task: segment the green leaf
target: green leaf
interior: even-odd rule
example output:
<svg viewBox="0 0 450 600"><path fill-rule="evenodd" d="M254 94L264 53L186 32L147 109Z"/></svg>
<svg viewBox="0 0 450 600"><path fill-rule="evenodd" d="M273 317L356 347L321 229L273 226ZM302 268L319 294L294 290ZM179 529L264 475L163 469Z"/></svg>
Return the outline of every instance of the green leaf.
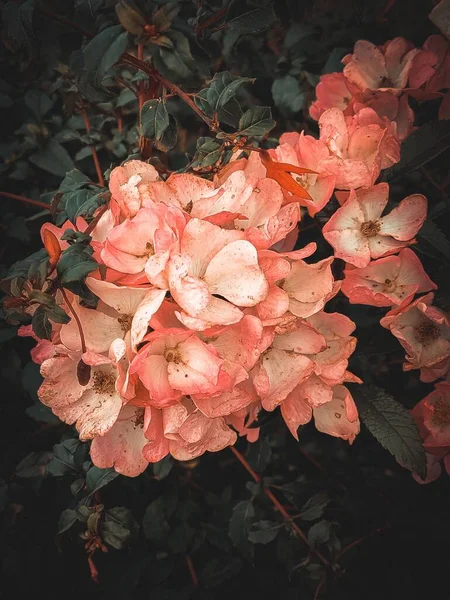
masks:
<svg viewBox="0 0 450 600"><path fill-rule="evenodd" d="M251 501L241 501L234 507L229 526L228 533L235 547L237 547L246 558L252 559L254 549L248 538L249 531L252 523L252 520L255 515L254 507Z"/></svg>
<svg viewBox="0 0 450 600"><path fill-rule="evenodd" d="M63 176L69 171L75 167L71 157L65 148L60 143L53 139L49 139L47 143L43 149L31 155L28 159L36 166L54 175Z"/></svg>
<svg viewBox="0 0 450 600"><path fill-rule="evenodd" d="M231 30L240 34L240 35L252 33L253 34L262 32L269 28L276 20L272 5L252 8L251 4L242 2L242 0L235 0L230 6L227 16L227 22L226 27Z"/></svg>
<svg viewBox="0 0 450 600"><path fill-rule="evenodd" d="M255 443L249 444L246 457L249 464L258 474L262 474L265 470L270 462L272 453L269 441L267 437L261 437Z"/></svg>
<svg viewBox="0 0 450 600"><path fill-rule="evenodd" d="M92 466L87 473L86 478L87 492L91 495L115 479L119 475L113 468L103 469L99 468L95 466Z"/></svg>
<svg viewBox="0 0 450 600"><path fill-rule="evenodd" d="M32 318L32 329L36 336L42 339L50 340L52 332L52 326L50 322L49 318L45 310L44 306L40 305L35 311Z"/></svg>
<svg viewBox="0 0 450 600"><path fill-rule="evenodd" d="M34 4L33 0L29 0L21 4L14 1L7 2L2 11L3 36L3 40L6 46L14 52L18 51L20 48L25 47L29 50L31 49L33 36L32 23Z"/></svg>
<svg viewBox="0 0 450 600"><path fill-rule="evenodd" d="M300 85L299 81L294 77L290 75L284 75L286 76L275 79L272 85L272 94L274 102L277 107L283 115L290 117L296 114L305 107L305 103L306 99L305 94Z"/></svg>
<svg viewBox="0 0 450 600"><path fill-rule="evenodd" d="M206 168L217 163L221 155L222 149L222 145L212 138L206 137L202 137L197 140L197 152L194 160L192 164L192 168Z"/></svg>
<svg viewBox="0 0 450 600"><path fill-rule="evenodd" d="M389 182L418 168L432 160L440 154L450 147L450 121L446 120L441 120L427 123L415 131L404 140L401 147L401 158L399 162L390 168L383 171L380 181L385 181Z"/></svg>
<svg viewBox="0 0 450 600"><path fill-rule="evenodd" d="M426 458L421 439L416 425L409 411L401 404L383 390L375 386L362 384L352 392L357 405L359 414L364 424L381 445L392 454L401 465L419 474L420 477L425 478L426 472Z"/></svg>
<svg viewBox="0 0 450 600"><path fill-rule="evenodd" d="M62 193L73 191L80 189L91 183L90 179L80 171L77 169L73 169L66 173L61 183L58 191Z"/></svg>
<svg viewBox="0 0 450 600"><path fill-rule="evenodd" d="M71 61L71 67L77 77L77 84L82 94L89 100L96 102L100 102L107 101L112 95L102 84L104 78L107 73L120 59L123 54L126 50L128 43L128 33L124 31L121 25L115 25L105 28L98 34L85 46L83 50L73 53Z"/></svg>
<svg viewBox="0 0 450 600"><path fill-rule="evenodd" d="M147 138L152 139L156 148L166 152L175 146L177 138L177 131L176 122L172 115L169 114L164 100L159 99L157 100L150 100L143 104L141 115L141 123L142 135Z"/></svg>
<svg viewBox="0 0 450 600"><path fill-rule="evenodd" d="M321 517L326 507L330 502L327 492L319 492L310 498L301 509L301 518L306 521L312 521L317 519Z"/></svg>
<svg viewBox="0 0 450 600"><path fill-rule="evenodd" d="M319 545L328 542L331 536L331 522L323 520L316 523L309 529L308 536L308 542L311 548L315 548Z"/></svg>
<svg viewBox="0 0 450 600"><path fill-rule="evenodd" d="M280 524L278 523L266 520L261 520L253 523L251 531L249 533L249 540L254 543L263 544L269 543L275 539L278 534L280 530Z"/></svg>
<svg viewBox="0 0 450 600"><path fill-rule="evenodd" d="M24 101L27 107L32 111L38 122L41 122L44 116L47 114L54 104L52 99L40 90L29 90L25 95Z"/></svg>
<svg viewBox="0 0 450 600"><path fill-rule="evenodd" d="M255 81L250 78L237 76L227 71L222 72L216 73L208 88L203 89L195 99L197 106L211 118L217 116L220 121L227 122L230 118L230 111L225 107L229 102L233 100L237 90L242 84Z"/></svg>
<svg viewBox="0 0 450 600"><path fill-rule="evenodd" d="M74 523L78 520L76 511L72 509L65 509L61 514L58 523L58 535L66 531L71 528Z"/></svg>
<svg viewBox="0 0 450 600"><path fill-rule="evenodd" d="M272 118L271 110L270 107L261 107L257 106L246 111L239 120L239 134L250 137L261 137L266 135L269 131L275 127L276 123Z"/></svg>
<svg viewBox="0 0 450 600"><path fill-rule="evenodd" d="M59 444L56 444L53 448L53 458L47 465L46 472L54 476L61 476L70 471L76 472L77 468L75 464L75 454L77 449L80 445L80 441L74 438L66 440Z"/></svg>
<svg viewBox="0 0 450 600"><path fill-rule="evenodd" d="M145 536L148 540L157 543L161 543L166 539L170 532L170 527L166 517L165 502L164 496L161 496L146 507L142 523Z"/></svg>
<svg viewBox="0 0 450 600"><path fill-rule="evenodd" d="M57 265L57 273L61 283L65 285L69 283L78 282L82 280L91 272L98 268L98 264L92 257L92 248L79 241L63 251Z"/></svg>
<svg viewBox="0 0 450 600"><path fill-rule="evenodd" d="M130 510L124 507L115 507L105 511L105 519L101 526L101 536L104 542L115 549L121 549L127 546L139 529Z"/></svg>
<svg viewBox="0 0 450 600"><path fill-rule="evenodd" d="M423 224L418 234L419 239L423 240L433 248L438 251L438 255L445 257L450 262L450 242L445 235L434 222L428 219ZM422 250L420 245L416 247L418 251Z"/></svg>
<svg viewBox="0 0 450 600"><path fill-rule="evenodd" d="M225 556L211 560L205 567L202 572L202 580L205 588L211 588L216 587L235 576L241 571L243 564L241 559L237 557L232 557Z"/></svg>
<svg viewBox="0 0 450 600"><path fill-rule="evenodd" d="M195 69L195 62L191 52L189 42L186 36L180 32L175 30L167 31L166 36L172 43L173 47L169 48L161 46L154 47L156 51L153 56L155 67L159 71L165 76L175 81L184 80L192 76Z"/></svg>

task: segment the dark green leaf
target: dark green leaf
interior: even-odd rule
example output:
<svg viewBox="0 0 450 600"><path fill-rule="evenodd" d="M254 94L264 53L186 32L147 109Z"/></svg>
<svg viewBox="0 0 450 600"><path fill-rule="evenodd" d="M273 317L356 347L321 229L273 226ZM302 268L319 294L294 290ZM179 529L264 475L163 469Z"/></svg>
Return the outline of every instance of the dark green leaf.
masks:
<svg viewBox="0 0 450 600"><path fill-rule="evenodd" d="M404 140L401 147L401 158L399 162L390 168L383 171L380 181L385 181L389 182L416 169L429 162L450 147L450 121L446 120L441 120L427 123L415 131Z"/></svg>
<svg viewBox="0 0 450 600"><path fill-rule="evenodd" d="M45 310L44 306L40 305L35 311L32 318L32 325L33 331L37 337L41 339L45 339L50 340L52 332L52 326L50 322L49 318Z"/></svg>
<svg viewBox="0 0 450 600"><path fill-rule="evenodd" d="M70 246L62 253L57 265L57 273L63 286L68 283L77 282L84 279L89 273L97 269L98 265L91 255L93 249L79 242Z"/></svg>
<svg viewBox="0 0 450 600"><path fill-rule="evenodd" d="M267 437L261 437L255 443L249 444L246 458L250 465L258 474L262 474L264 472L270 461L272 453L270 445Z"/></svg>
<svg viewBox="0 0 450 600"><path fill-rule="evenodd" d="M329 521L323 520L314 524L310 529L308 533L308 542L311 548L315 548L319 545L328 542L332 533L331 529L331 525Z"/></svg>
<svg viewBox="0 0 450 600"><path fill-rule="evenodd" d="M128 545L132 538L138 532L138 527L130 510L124 507L115 507L106 511L105 512L105 519L101 526L101 535L104 542L115 549L120 549Z"/></svg>
<svg viewBox="0 0 450 600"><path fill-rule="evenodd" d="M168 151L175 145L177 137L177 131L175 119L167 111L165 100L150 100L143 104L141 115L141 121L142 135L147 138L152 139L156 148L162 151Z"/></svg>
<svg viewBox="0 0 450 600"><path fill-rule="evenodd" d="M46 171L58 176L64 176L69 171L75 167L71 157L65 148L60 143L53 139L49 139L47 143L43 149L31 155L28 159L36 166Z"/></svg>
<svg viewBox="0 0 450 600"><path fill-rule="evenodd" d="M375 386L364 384L356 387L353 393L358 409L359 414L363 422L372 434L396 459L401 465L417 473L424 479L426 472L426 459L420 436L416 425L409 411L401 404L383 390Z"/></svg>
<svg viewBox="0 0 450 600"><path fill-rule="evenodd" d="M225 122L229 121L230 115L230 111L226 107L229 102L233 100L237 90L241 85L247 82L252 82L255 80L250 78L237 76L227 71L216 73L208 88L203 89L195 99L196 103L203 112L212 118L217 115L219 121L223 120Z"/></svg>
<svg viewBox="0 0 450 600"><path fill-rule="evenodd" d="M261 7L252 7L247 3L243 3L242 0L235 0L230 6L227 16L227 28L241 35L251 33L259 33L269 28L276 20L272 5Z"/></svg>
<svg viewBox="0 0 450 600"><path fill-rule="evenodd" d="M184 80L192 76L195 69L195 62L191 52L189 42L186 36L180 32L175 30L170 30L166 35L172 44L172 48L160 46L156 47L156 51L154 55L154 59L155 67L165 76L176 81L180 80Z"/></svg>
<svg viewBox="0 0 450 600"><path fill-rule="evenodd" d="M272 129L275 127L276 123L272 118L271 110L270 107L259 107L257 106L246 111L239 120L239 133L242 135L252 137L261 137L267 134Z"/></svg>
<svg viewBox="0 0 450 600"><path fill-rule="evenodd" d="M433 248L438 251L439 255L443 256L450 262L450 242L436 224L430 220L426 220L419 231L418 236L421 240L423 240ZM417 249L421 250L420 244Z"/></svg>
<svg viewBox="0 0 450 600"><path fill-rule="evenodd" d="M183 553L187 552L189 548L195 534L195 530L189 526L187 522L183 521L183 522L179 524L171 531L169 537L168 535L167 543L170 549L175 553Z"/></svg>
<svg viewBox="0 0 450 600"><path fill-rule="evenodd" d="M306 98L298 80L294 77L290 75L284 75L286 76L275 79L272 85L272 95L275 104L282 114L289 117L294 115L304 108Z"/></svg>
<svg viewBox="0 0 450 600"><path fill-rule="evenodd" d="M53 101L46 94L39 90L29 90L26 94L24 100L28 108L32 111L38 122L41 122L43 118L53 106Z"/></svg>
<svg viewBox="0 0 450 600"><path fill-rule="evenodd" d="M2 11L3 37L4 44L14 52L18 50L22 47L31 48L33 35L32 28L32 19L34 7L34 2L29 0L21 4L14 1L7 2Z"/></svg>
<svg viewBox="0 0 450 600"><path fill-rule="evenodd" d="M242 553L246 557L250 559L253 557L253 547L248 538L249 531L252 523L252 520L255 515L254 507L251 501L241 501L234 507L229 526L228 533L233 543Z"/></svg>
<svg viewBox="0 0 450 600"><path fill-rule="evenodd" d="M63 193L80 189L91 183L90 179L80 171L78 169L74 169L66 173L61 183L58 191Z"/></svg>
<svg viewBox="0 0 450 600"><path fill-rule="evenodd" d="M99 468L95 466L92 466L87 473L86 478L87 492L91 495L115 479L119 475L113 468L103 469Z"/></svg>
<svg viewBox="0 0 450 600"><path fill-rule="evenodd" d="M207 564L202 573L202 580L205 587L210 588L218 586L239 573L242 568L242 560L237 557L229 557L225 556L220 558L214 559Z"/></svg>
<svg viewBox="0 0 450 600"><path fill-rule="evenodd" d="M69 439L57 444L53 447L53 458L47 465L46 472L54 476L61 476L68 472L77 470L74 459L75 453L80 443L78 439Z"/></svg>
<svg viewBox="0 0 450 600"><path fill-rule="evenodd" d="M327 505L329 504L330 500L326 492L319 492L310 498L305 504L302 508L301 513L301 519L308 521L312 521L321 517Z"/></svg>
<svg viewBox="0 0 450 600"><path fill-rule="evenodd" d="M170 532L170 528L166 518L165 502L164 496L161 496L150 504L147 506L143 519L142 524L145 536L149 540L156 543L160 543L164 541Z"/></svg>
<svg viewBox="0 0 450 600"><path fill-rule="evenodd" d="M66 531L71 528L74 523L78 520L76 511L71 509L65 509L61 514L58 523L58 535Z"/></svg>
<svg viewBox="0 0 450 600"><path fill-rule="evenodd" d="M278 534L280 530L280 525L275 522L264 520L253 522L251 531L249 533L249 540L254 543L263 544L269 543L275 539Z"/></svg>
<svg viewBox="0 0 450 600"><path fill-rule="evenodd" d="M160 480L164 479L170 472L173 466L173 461L172 456L168 455L158 462L153 464L153 473L156 478Z"/></svg>
<svg viewBox="0 0 450 600"><path fill-rule="evenodd" d="M212 138L202 137L197 140L197 151L195 159L192 164L192 168L206 168L215 164L216 164L220 157L222 150L222 145Z"/></svg>

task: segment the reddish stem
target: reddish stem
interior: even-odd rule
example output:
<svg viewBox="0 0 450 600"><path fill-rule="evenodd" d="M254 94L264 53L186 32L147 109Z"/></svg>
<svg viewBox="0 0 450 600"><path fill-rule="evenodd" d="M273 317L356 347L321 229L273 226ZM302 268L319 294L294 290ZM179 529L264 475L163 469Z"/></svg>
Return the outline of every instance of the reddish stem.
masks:
<svg viewBox="0 0 450 600"><path fill-rule="evenodd" d="M87 235L90 235L99 221L100 219L103 215L108 209L108 205L106 204L100 208L98 212L83 233Z"/></svg>
<svg viewBox="0 0 450 600"><path fill-rule="evenodd" d="M76 312L72 306L64 289L61 284L58 286L67 305L76 322L79 332L82 349L83 355L86 351L86 346L84 334L81 322Z"/></svg>
<svg viewBox="0 0 450 600"><path fill-rule="evenodd" d="M190 555L186 555L186 562L189 570L193 585L197 587L198 585L198 578L191 558Z"/></svg>
<svg viewBox="0 0 450 600"><path fill-rule="evenodd" d="M263 490L265 494L280 513L292 529L305 544L309 546L307 537L297 524L293 521L288 513L269 488L268 488L263 484ZM263 483L262 478L250 466L242 454L234 447L230 445L230 449L252 477L257 483ZM315 550L314 553L321 561L325 566L329 566L329 562L319 551Z"/></svg>
<svg viewBox="0 0 450 600"><path fill-rule="evenodd" d="M42 208L48 210L50 210L51 207L47 204L46 203L31 199L18 195L2 191L0 191L0 195L9 198L28 204Z"/></svg>
<svg viewBox="0 0 450 600"><path fill-rule="evenodd" d="M96 171L99 184L103 187L105 186L105 183L102 171L100 165L97 152L95 145L91 144L91 149L94 163ZM89 134L91 128L89 119L87 111L84 105L82 109L82 114L87 134Z"/></svg>

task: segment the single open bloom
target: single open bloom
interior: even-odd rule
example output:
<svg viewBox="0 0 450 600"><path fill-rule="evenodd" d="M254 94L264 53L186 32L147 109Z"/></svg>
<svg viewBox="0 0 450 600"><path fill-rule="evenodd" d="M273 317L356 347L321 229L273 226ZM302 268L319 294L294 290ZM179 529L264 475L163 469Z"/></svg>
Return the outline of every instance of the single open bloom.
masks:
<svg viewBox="0 0 450 600"><path fill-rule="evenodd" d="M409 370L424 367L434 367L450 356L450 324L449 317L442 311L432 305L434 295L429 293L417 299L406 307L401 306L390 311L380 322L382 326L390 330L407 352L404 370Z"/></svg>
<svg viewBox="0 0 450 600"><path fill-rule="evenodd" d="M335 186L339 189L350 189L373 185L381 170L398 162L400 158L400 146L396 130L396 126L385 118L380 118L375 111L370 108L363 108L356 114L346 117L342 111L336 108L331 108L324 112L319 119L320 135L320 141L328 147L330 154L328 158L324 158L320 163L320 171L336 177Z"/></svg>
<svg viewBox="0 0 450 600"><path fill-rule="evenodd" d="M378 47L370 42L363 40L357 41L354 48L354 53L343 57L344 69L344 75L349 82L359 87L362 91L366 89L375 90L389 90L394 93L398 93L406 87L410 71L412 67L414 57L418 54L419 50L414 48L412 44L400 36L385 43L383 47Z"/></svg>
<svg viewBox="0 0 450 600"><path fill-rule="evenodd" d="M416 293L427 292L437 287L426 274L420 261L412 250L405 248L396 256L390 256L370 262L368 266L360 269L347 265L344 273L345 277L341 290L348 297L351 303L379 306L406 305L411 301Z"/></svg>
<svg viewBox="0 0 450 600"><path fill-rule="evenodd" d="M322 232L325 238L334 249L336 258L341 258L357 267L365 267L369 264L370 260L393 254L408 245L414 242L414 238L425 220L427 211L427 200L423 195L413 194L402 200L398 206L387 215L382 218L382 213L388 201L389 187L385 182L357 192L352 190L345 204L335 212L323 228Z"/></svg>

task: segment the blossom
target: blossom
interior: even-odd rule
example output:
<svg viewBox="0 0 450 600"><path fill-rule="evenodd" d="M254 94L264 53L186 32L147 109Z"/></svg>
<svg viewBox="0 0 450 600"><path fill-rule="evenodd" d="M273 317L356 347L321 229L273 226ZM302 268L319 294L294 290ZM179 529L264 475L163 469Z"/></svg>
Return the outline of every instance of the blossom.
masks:
<svg viewBox="0 0 450 600"><path fill-rule="evenodd" d="M408 305L392 309L380 322L382 326L390 330L407 352L404 370L418 369L424 367L435 367L450 356L450 324L449 317L442 311L432 305L434 297L433 293L428 293Z"/></svg>
<svg viewBox="0 0 450 600"><path fill-rule="evenodd" d="M414 238L426 218L427 206L426 198L419 194L414 194L407 197L385 217L381 216L388 201L389 189L388 184L382 183L356 192L352 190L349 197L343 206L336 211L322 229L325 239L333 246L336 257L341 258L357 267L366 267L372 259L380 258L397 252L406 246L414 242Z"/></svg>
<svg viewBox="0 0 450 600"><path fill-rule="evenodd" d="M341 290L348 297L351 303L366 304L376 306L406 305L411 301L416 293L427 292L437 287L426 274L420 261L411 249L405 248L396 256L391 256L370 262L368 266L360 269L347 265L344 273L345 277Z"/></svg>
<svg viewBox="0 0 450 600"><path fill-rule="evenodd" d="M346 118L343 112L335 107L325 111L319 119L320 135L320 141L328 147L330 155L321 161L320 166L323 172L336 176L335 186L340 189L350 189L373 185L381 170L398 162L400 158L400 147L395 125L385 118L380 118L374 110L370 108L361 109L357 114Z"/></svg>
<svg viewBox="0 0 450 600"><path fill-rule="evenodd" d="M146 197L146 188L148 184L159 179L159 174L153 166L138 160L130 160L123 165L112 170L109 183L111 194L124 216L130 218L136 215Z"/></svg>
<svg viewBox="0 0 450 600"><path fill-rule="evenodd" d="M309 115L317 122L324 111L330 108L337 108L342 111L345 112L351 101L354 95L360 91L359 87L349 82L343 73L329 73L321 76L319 82L316 87L316 101L312 103L309 109Z"/></svg>
<svg viewBox="0 0 450 600"><path fill-rule="evenodd" d="M436 92L444 88L450 87L450 58L448 50L449 44L447 39L440 35L433 34L425 42L422 49L415 55L409 77L409 83L412 88L419 88L424 85L424 90L428 93Z"/></svg>
<svg viewBox="0 0 450 600"><path fill-rule="evenodd" d="M413 63L414 58L420 50L414 48L412 44L402 38L398 37L385 43L383 47L378 47L370 42L363 40L357 41L354 48L354 53L344 57L342 61L345 65L343 73L347 80L351 83L358 86L362 91L366 89L375 90L389 90L394 93L398 93L406 87L408 79Z"/></svg>

